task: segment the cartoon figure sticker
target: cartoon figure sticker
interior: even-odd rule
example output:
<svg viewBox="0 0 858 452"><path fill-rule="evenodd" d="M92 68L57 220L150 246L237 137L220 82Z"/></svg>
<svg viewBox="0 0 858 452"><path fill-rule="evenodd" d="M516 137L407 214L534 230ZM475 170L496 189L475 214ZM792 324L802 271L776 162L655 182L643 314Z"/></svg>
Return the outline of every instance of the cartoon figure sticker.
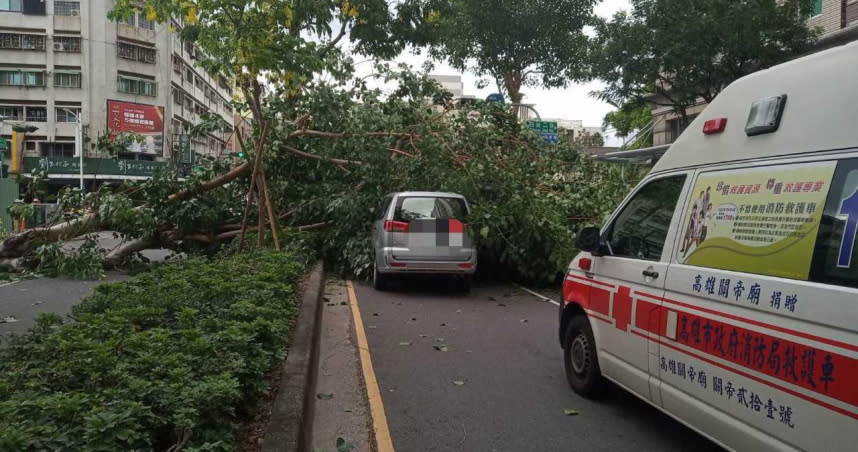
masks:
<svg viewBox="0 0 858 452"><path fill-rule="evenodd" d="M807 280L816 236L835 167L834 161L807 164L747 169L704 174L699 176L693 193L694 197L687 210L678 261L691 265Z"/></svg>

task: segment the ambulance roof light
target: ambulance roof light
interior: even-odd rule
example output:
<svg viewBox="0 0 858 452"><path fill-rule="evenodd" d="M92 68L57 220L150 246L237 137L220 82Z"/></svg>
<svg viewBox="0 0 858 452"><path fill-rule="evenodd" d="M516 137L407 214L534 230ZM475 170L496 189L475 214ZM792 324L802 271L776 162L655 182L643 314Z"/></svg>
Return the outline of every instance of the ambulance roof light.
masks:
<svg viewBox="0 0 858 452"><path fill-rule="evenodd" d="M779 127L787 98L786 94L765 98L756 101L752 104L746 124L745 131L748 136L751 136L775 132Z"/></svg>

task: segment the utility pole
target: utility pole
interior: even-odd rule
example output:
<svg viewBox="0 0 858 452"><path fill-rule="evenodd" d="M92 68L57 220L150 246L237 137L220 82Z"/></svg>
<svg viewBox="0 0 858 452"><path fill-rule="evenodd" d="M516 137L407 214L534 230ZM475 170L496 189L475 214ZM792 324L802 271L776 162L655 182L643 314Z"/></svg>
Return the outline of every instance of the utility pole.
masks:
<svg viewBox="0 0 858 452"><path fill-rule="evenodd" d="M76 113L72 110L63 108L61 109L75 117L75 151L79 159L79 186L82 196L85 192L84 179L84 155L82 131L82 121L81 119L82 111Z"/></svg>

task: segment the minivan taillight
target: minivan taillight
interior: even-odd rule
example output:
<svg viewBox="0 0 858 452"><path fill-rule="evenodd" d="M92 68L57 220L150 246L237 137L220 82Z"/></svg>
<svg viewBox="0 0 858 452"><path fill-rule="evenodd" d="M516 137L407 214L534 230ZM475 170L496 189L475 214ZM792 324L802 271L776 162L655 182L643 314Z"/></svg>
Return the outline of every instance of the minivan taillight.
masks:
<svg viewBox="0 0 858 452"><path fill-rule="evenodd" d="M409 223L400 221L396 221L386 220L384 223L384 230L388 232L409 232Z"/></svg>

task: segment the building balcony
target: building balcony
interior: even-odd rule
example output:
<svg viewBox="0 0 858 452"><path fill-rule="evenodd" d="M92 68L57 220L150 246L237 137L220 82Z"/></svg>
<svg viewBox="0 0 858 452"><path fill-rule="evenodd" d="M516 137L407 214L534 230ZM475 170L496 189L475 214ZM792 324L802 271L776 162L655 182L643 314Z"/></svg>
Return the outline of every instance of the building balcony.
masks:
<svg viewBox="0 0 858 452"><path fill-rule="evenodd" d="M81 20L80 16L53 16L53 27L55 31L64 31L81 32Z"/></svg>
<svg viewBox="0 0 858 452"><path fill-rule="evenodd" d="M143 28L138 28L122 23L117 23L117 36L120 38L125 38L127 39L155 44L156 42L157 35L156 31Z"/></svg>

